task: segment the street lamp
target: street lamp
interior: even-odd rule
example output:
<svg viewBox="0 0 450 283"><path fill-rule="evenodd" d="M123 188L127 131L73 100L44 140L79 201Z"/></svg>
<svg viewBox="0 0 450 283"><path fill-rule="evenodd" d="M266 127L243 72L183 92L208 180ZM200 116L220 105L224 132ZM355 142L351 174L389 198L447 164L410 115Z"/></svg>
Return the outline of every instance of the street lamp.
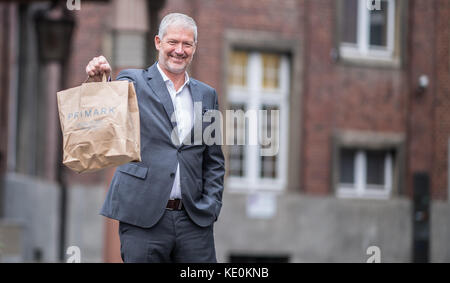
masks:
<svg viewBox="0 0 450 283"><path fill-rule="evenodd" d="M66 17L54 18L50 17L46 11L41 11L36 14L35 20L37 36L38 53L40 58L43 62L47 62L54 61L61 62L65 61L70 52L71 40L72 34L75 26L75 22L73 18L68 16Z"/></svg>
<svg viewBox="0 0 450 283"><path fill-rule="evenodd" d="M35 22L37 39L38 53L40 62L44 64L52 62L59 63L61 67L60 76L60 89L66 89L66 78L67 64L70 53L71 40L73 31L75 26L75 21L72 16L68 13L64 6L59 6L59 10L56 8L63 2L54 1L49 9L38 11L35 15ZM67 203L67 185L64 178L62 161L63 155L62 135L60 129L58 132L58 151L56 163L56 178L60 188L61 192L59 204L60 215L59 232L59 257L60 261L64 261L65 253L66 227ZM56 112L55 119L58 119L57 114Z"/></svg>

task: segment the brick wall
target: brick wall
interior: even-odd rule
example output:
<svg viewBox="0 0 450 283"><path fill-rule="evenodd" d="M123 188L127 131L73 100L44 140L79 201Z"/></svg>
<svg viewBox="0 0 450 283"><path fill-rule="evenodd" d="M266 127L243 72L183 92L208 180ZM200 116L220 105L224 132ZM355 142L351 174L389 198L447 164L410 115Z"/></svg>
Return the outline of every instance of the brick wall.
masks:
<svg viewBox="0 0 450 283"><path fill-rule="evenodd" d="M223 54L225 32L231 29L273 32L286 39L296 39L302 43L304 76L303 80L301 105L292 105L293 109L300 109L302 117L301 146L301 168L297 168L302 180L300 190L312 194L325 195L331 193L331 138L334 131L342 129L402 133L406 134L406 172L405 189L407 194L411 194L413 171L430 171L433 198L445 199L447 192L447 147L450 118L446 114L450 103L447 94L449 90L449 25L448 21L449 3L445 0L419 1L408 1L408 27L405 64L398 68L385 68L353 66L334 61L330 54L336 46L334 40L336 28L336 2L328 0L260 0L257 5L252 0L219 0L215 1L201 0L168 0L159 17L171 12L181 12L191 15L197 22L199 30L199 44L191 70L191 75L209 84L218 90L221 102L226 98L224 81ZM77 85L85 79L84 68L89 59L102 53L102 40L111 25L112 4L86 3L79 14L71 65L70 87ZM415 92L420 74L427 74L431 82L428 90L421 96ZM295 92L290 95L301 95Z"/></svg>
<svg viewBox="0 0 450 283"><path fill-rule="evenodd" d="M160 14L161 18L168 13L173 12L179 12L186 13L194 18L198 26L198 46L192 68L192 75L219 90L219 96L224 96L223 91L224 87L222 79L223 75L223 57L224 35L226 30L232 29L275 32L288 39L300 38L302 32L299 28L301 19L299 16L300 12L299 5L305 1L286 0L282 1L270 0L259 0L256 6L254 1L248 0L219 0L215 1L201 0L190 1L170 0L166 5Z"/></svg>
<svg viewBox="0 0 450 283"><path fill-rule="evenodd" d="M410 52L408 68L408 82L410 90L409 117L409 134L408 163L409 169L407 183L411 186L412 174L416 171L426 171L430 173L431 181L431 192L434 199L446 199L446 191L445 186L447 175L445 171L447 159L447 151L444 142L448 137L448 128L442 128L444 119L449 116L445 111L445 104L448 104L448 96L444 94L445 83L448 87L448 45L449 35L448 28L449 22L444 18L448 11L448 3L441 1L412 1L410 12L410 37L409 46ZM429 87L423 94L419 95L415 92L418 84L418 77L423 74L427 75L431 81Z"/></svg>
<svg viewBox="0 0 450 283"><path fill-rule="evenodd" d="M198 0L194 1L172 0L168 2L160 15L172 12L189 13L197 22L199 31L199 44L192 68L192 75L220 90L221 99L225 99L223 76L223 46L224 34L227 29L237 29L275 32L287 38L299 39L304 48L304 79L302 105L302 130L301 168L297 169L302 176L301 190L312 194L325 195L331 192L331 137L335 130L346 129L381 132L405 133L407 139L405 192L410 196L412 175L415 171L428 171L432 178L432 195L438 199L446 199L447 158L446 153L448 131L450 126L450 119L444 118L449 101L444 97L448 89L448 47L449 37L447 16L449 8L447 1L409 1L405 65L398 68L360 67L335 62L330 55L335 47L336 15L336 1L325 0L285 1L260 0L256 6L254 1L214 1ZM418 96L415 91L418 78L423 73L430 77L430 87L424 95Z"/></svg>
<svg viewBox="0 0 450 283"><path fill-rule="evenodd" d="M433 195L437 198L442 199L448 198L448 146L450 135L450 69L450 20L450 2L445 0L439 0L437 4L436 30L437 34L435 41L435 62L436 66L434 74L437 80L435 105L436 109L434 117L436 125L435 131L436 139L434 150L434 168L432 176L432 180L434 180L433 186L435 190Z"/></svg>
<svg viewBox="0 0 450 283"><path fill-rule="evenodd" d="M406 127L405 99L405 74L403 69L372 68L346 65L339 62L334 62L331 56L331 51L335 48L334 37L336 30L336 4L333 0L307 1L306 38L305 73L306 73L303 115L304 115L303 184L305 191L316 194L326 194L330 193L331 159L331 137L334 130L347 129L366 131L396 132L404 132Z"/></svg>

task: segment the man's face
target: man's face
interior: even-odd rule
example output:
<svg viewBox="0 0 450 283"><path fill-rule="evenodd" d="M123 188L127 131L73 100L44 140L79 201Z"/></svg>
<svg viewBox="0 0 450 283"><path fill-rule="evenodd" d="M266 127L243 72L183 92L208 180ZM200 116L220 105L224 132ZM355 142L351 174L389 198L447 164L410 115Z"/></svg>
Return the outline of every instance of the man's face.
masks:
<svg viewBox="0 0 450 283"><path fill-rule="evenodd" d="M157 35L155 38L155 44L156 48L159 52L159 63L162 68L171 73L177 74L184 73L186 69L191 62L196 49L196 45L194 39L194 33L191 29L181 26L174 25L168 27L165 34L162 39Z"/></svg>

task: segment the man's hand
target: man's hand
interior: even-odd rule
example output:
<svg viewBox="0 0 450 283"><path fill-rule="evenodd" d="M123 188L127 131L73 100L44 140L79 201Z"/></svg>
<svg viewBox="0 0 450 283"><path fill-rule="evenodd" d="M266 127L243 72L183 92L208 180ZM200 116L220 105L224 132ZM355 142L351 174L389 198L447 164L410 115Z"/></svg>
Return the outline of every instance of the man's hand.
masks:
<svg viewBox="0 0 450 283"><path fill-rule="evenodd" d="M105 57L101 55L102 56L96 57L95 57L90 61L86 67L86 74L88 75L88 79L87 82L101 82L103 74L105 73L107 80L111 73L111 68L108 62Z"/></svg>

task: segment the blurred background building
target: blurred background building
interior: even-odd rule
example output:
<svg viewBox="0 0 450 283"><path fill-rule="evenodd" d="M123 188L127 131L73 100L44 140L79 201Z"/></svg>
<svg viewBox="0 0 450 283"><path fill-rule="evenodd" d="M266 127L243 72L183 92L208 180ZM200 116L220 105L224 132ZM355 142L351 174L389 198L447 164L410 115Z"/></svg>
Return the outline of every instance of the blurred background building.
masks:
<svg viewBox="0 0 450 283"><path fill-rule="evenodd" d="M116 75L123 68L146 68L156 60L153 40L161 17L170 12L186 13L196 20L199 31L197 52L189 71L191 76L207 83L218 90L222 113L230 109L280 110L279 121L269 134L261 122L261 132L277 138L271 140L280 148L276 156L260 156L260 146L225 145L227 172L222 212L215 226L217 257L220 262L365 262L371 255L367 248L375 246L380 249L382 262L450 262L450 207L448 194L450 190L450 0L143 0L78 1L38 1L10 1L0 2L0 261L52 262L65 261L67 248L75 245L81 249L81 262L120 262L117 223L98 215L114 169L92 174L78 175L60 166L59 123L56 104L56 91L80 85L86 78L85 66L93 57L103 54L110 62ZM227 131L244 132L245 125L232 121L223 125Z"/></svg>

